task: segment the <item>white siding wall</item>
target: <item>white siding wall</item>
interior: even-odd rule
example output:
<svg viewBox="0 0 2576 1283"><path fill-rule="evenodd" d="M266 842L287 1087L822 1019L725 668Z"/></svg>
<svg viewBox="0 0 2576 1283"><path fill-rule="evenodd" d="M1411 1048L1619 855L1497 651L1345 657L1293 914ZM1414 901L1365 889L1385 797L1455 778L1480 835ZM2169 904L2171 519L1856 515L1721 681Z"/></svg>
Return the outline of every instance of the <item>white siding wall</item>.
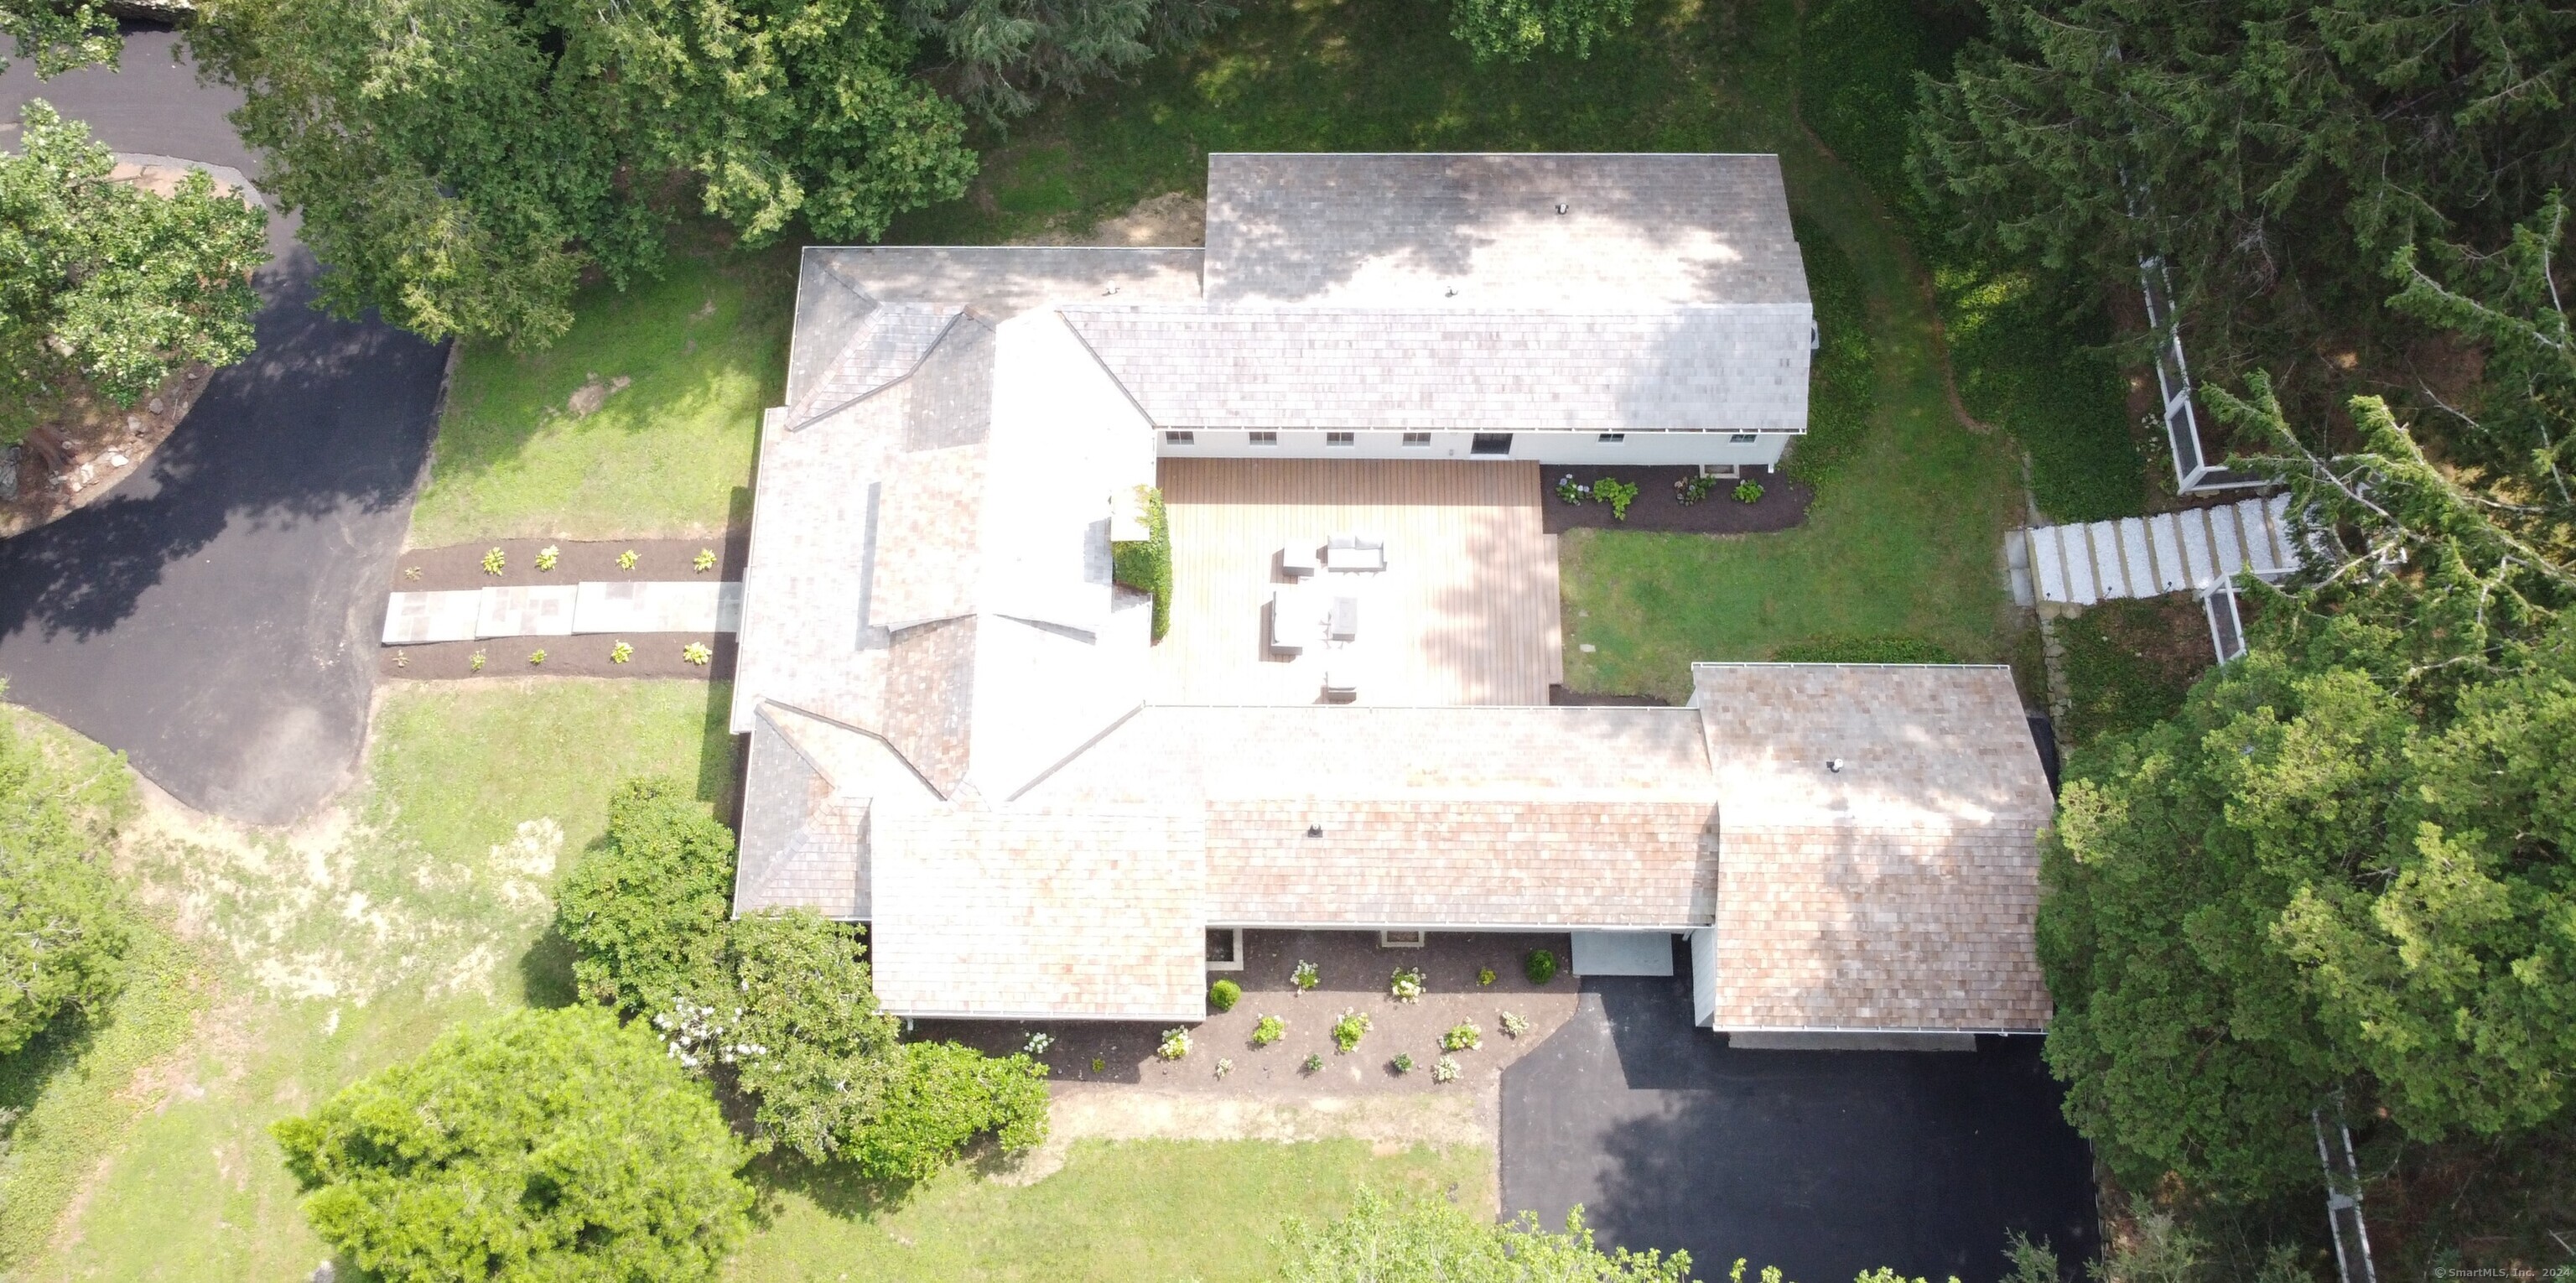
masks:
<svg viewBox="0 0 2576 1283"><path fill-rule="evenodd" d="M1701 928L1691 933L1690 963L1692 976L1694 1023L1700 1026L1710 1026L1713 1021L1716 998L1716 969L1715 956L1716 930L1713 926Z"/></svg>
<svg viewBox="0 0 2576 1283"><path fill-rule="evenodd" d="M1597 433L1515 432L1509 455L1474 455L1472 451L1473 432L1432 432L1428 445L1404 445L1401 431L1356 431L1351 445L1329 445L1323 430L1279 430L1276 445L1252 445L1249 432L1237 429L1195 429L1191 444L1176 444L1157 432L1158 451L1165 457L1256 458L1367 458L1496 459L1572 465L1685 465L1712 464L1773 465L1795 434L1765 433L1752 443L1734 444L1725 433L1631 432L1618 442L1602 441Z"/></svg>

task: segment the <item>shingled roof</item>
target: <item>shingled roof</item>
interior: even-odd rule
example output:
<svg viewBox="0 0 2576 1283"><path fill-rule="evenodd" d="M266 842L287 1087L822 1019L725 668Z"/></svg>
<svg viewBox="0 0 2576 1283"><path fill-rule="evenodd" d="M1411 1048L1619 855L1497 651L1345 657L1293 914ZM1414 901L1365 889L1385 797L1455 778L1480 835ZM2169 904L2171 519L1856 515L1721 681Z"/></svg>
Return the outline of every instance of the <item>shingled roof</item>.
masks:
<svg viewBox="0 0 2576 1283"><path fill-rule="evenodd" d="M2032 945L2038 895L2037 834L2052 820L2053 802L2008 669L1998 666L1700 664L1692 672L1722 790L1714 1026L1720 1029L2034 1031L2045 1028L2051 1008Z"/></svg>

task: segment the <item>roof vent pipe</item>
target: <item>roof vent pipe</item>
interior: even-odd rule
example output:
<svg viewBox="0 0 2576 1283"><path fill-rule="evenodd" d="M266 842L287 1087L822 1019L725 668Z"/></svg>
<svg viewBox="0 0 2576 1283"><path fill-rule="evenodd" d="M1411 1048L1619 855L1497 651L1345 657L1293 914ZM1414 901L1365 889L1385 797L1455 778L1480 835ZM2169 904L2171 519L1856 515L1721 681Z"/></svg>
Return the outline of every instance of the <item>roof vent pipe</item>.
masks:
<svg viewBox="0 0 2576 1283"><path fill-rule="evenodd" d="M1569 207L1567 203L1563 202L1558 202L1555 207L1556 213L1561 216L1566 215L1569 211Z"/></svg>
<svg viewBox="0 0 2576 1283"><path fill-rule="evenodd" d="M1323 828L1319 825L1310 825L1305 833L1308 838L1319 838L1323 836Z"/></svg>
<svg viewBox="0 0 2576 1283"><path fill-rule="evenodd" d="M1825 764L1829 772L1839 773L1843 770L1844 764L1843 758L1832 758L1827 760Z"/></svg>

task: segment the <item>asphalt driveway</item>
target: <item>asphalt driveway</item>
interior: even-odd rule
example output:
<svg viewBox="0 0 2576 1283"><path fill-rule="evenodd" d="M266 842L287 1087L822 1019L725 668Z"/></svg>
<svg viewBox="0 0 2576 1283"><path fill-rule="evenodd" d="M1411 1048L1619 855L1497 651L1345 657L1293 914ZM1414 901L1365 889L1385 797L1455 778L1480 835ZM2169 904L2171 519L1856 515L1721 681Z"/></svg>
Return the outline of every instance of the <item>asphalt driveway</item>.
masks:
<svg viewBox="0 0 2576 1283"><path fill-rule="evenodd" d="M2070 1267L2092 1254L2095 1236L2088 1151L2058 1113L2059 1091L2040 1064L2036 1038L1980 1038L1977 1052L1796 1052L1735 1050L1709 1031L1690 1027L1687 967L1676 979L1586 978L1575 1019L1503 1074L1501 1192L1505 1210L1532 1209L1553 1228L1578 1203L1605 1246L1689 1250L1700 1279L1723 1279L1733 1259L1779 1266L1798 1283L1844 1283L1865 1269L1889 1264L1907 1275L1985 1283L2002 1274L2008 1229L2048 1239Z"/></svg>
<svg viewBox="0 0 2576 1283"><path fill-rule="evenodd" d="M0 542L0 672L11 700L43 711L128 756L141 772L190 805L249 821L292 821L349 780L364 741L384 580L399 549L431 433L445 350L377 322L336 322L309 308L315 263L294 240L291 220L272 218L274 261L256 280L264 301L254 358L216 373L192 411L150 461L96 502L43 528ZM117 151L159 153L258 171L222 116L238 99L172 64L169 32L130 34L121 72L88 69L39 84L25 59L0 76L0 146L14 146L18 106L43 96Z"/></svg>

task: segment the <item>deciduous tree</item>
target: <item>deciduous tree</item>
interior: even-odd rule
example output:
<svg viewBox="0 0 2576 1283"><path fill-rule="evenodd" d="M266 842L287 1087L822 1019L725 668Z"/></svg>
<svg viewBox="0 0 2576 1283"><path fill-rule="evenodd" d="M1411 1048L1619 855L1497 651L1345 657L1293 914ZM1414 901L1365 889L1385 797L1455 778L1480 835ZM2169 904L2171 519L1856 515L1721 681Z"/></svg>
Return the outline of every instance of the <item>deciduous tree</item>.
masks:
<svg viewBox="0 0 2576 1283"><path fill-rule="evenodd" d="M62 1013L94 1011L118 992L127 936L124 899L106 866L108 840L130 804L130 784L119 757L112 771L74 775L37 745L21 738L6 713L0 713L0 1057L17 1051Z"/></svg>
<svg viewBox="0 0 2576 1283"><path fill-rule="evenodd" d="M322 1238L372 1276L394 1283L448 1283L459 1278L577 1283L708 1279L747 1232L753 1192L737 1175L749 1153L725 1125L712 1096L640 1028L621 1028L609 1011L579 1008L519 1012L445 1036L420 1058L376 1072L340 1091L309 1116L288 1118L273 1129L295 1175L306 1185L305 1211Z"/></svg>
<svg viewBox="0 0 2576 1283"><path fill-rule="evenodd" d="M47 103L36 99L24 107L18 153L0 155L0 441L17 441L53 401L81 386L128 407L188 363L228 364L254 347L253 318L260 303L247 278L267 258L264 211L216 191L206 173L194 170L168 197L109 180L115 159L78 121L66 121Z"/></svg>
<svg viewBox="0 0 2576 1283"><path fill-rule="evenodd" d="M122 47L116 19L102 0L0 0L0 33L10 37L17 57L33 60L38 76L47 78L81 66L99 64L114 66ZM0 72L6 72L9 61L0 58Z"/></svg>
<svg viewBox="0 0 2576 1283"><path fill-rule="evenodd" d="M1478 60L1526 61L1543 51L1587 58L1594 44L1633 22L1634 0L1452 0L1453 36L1467 43Z"/></svg>

